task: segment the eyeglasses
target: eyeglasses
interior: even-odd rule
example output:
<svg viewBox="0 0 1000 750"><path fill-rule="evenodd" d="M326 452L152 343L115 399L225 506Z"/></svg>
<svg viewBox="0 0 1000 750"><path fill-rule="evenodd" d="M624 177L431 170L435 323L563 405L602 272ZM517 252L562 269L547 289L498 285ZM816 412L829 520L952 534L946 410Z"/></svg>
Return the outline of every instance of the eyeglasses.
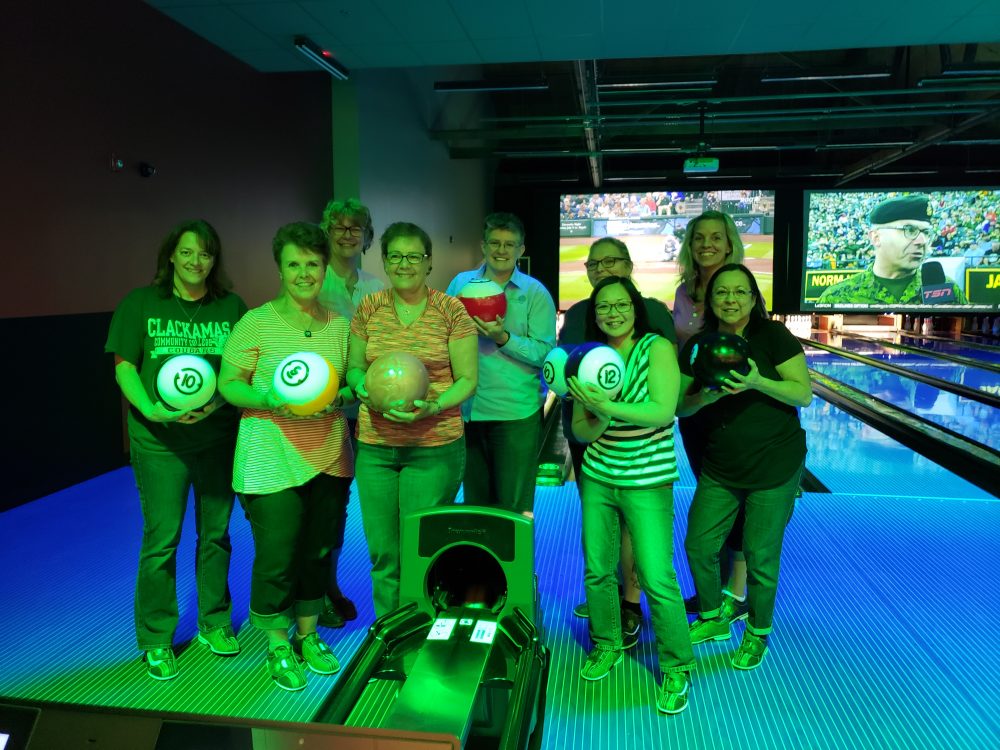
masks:
<svg viewBox="0 0 1000 750"><path fill-rule="evenodd" d="M353 237L361 237L365 230L360 226L350 226L336 225L330 228L330 234L334 236L342 236L349 234Z"/></svg>
<svg viewBox="0 0 1000 750"><path fill-rule="evenodd" d="M385 256L385 260L388 265L398 265L405 259L409 265L415 265L421 262L426 258L430 256L426 254L414 253L405 254L395 253L390 253Z"/></svg>
<svg viewBox="0 0 1000 750"><path fill-rule="evenodd" d="M626 258L609 256L596 260L589 261L585 263L585 266L588 271L594 271L599 268L610 269L614 267L617 262L626 261Z"/></svg>
<svg viewBox="0 0 1000 750"><path fill-rule="evenodd" d="M489 240L485 243L490 250L495 251L502 249L508 251L516 251L523 243L517 243L510 241L502 242L498 240Z"/></svg>
<svg viewBox="0 0 1000 750"><path fill-rule="evenodd" d="M713 299L718 300L725 300L731 296L739 302L743 302L752 296L752 292L747 289L739 288L731 290L723 288L718 288L713 291Z"/></svg>
<svg viewBox="0 0 1000 750"><path fill-rule="evenodd" d="M612 311L622 314L629 312L633 309L633 303L630 301L621 301L613 303L600 303L595 306L595 312L601 316L608 316Z"/></svg>
<svg viewBox="0 0 1000 750"><path fill-rule="evenodd" d="M902 232L904 237L909 240L916 239L918 235L922 233L926 236L930 236L930 229L911 225L896 226L886 225L883 228L893 229Z"/></svg>

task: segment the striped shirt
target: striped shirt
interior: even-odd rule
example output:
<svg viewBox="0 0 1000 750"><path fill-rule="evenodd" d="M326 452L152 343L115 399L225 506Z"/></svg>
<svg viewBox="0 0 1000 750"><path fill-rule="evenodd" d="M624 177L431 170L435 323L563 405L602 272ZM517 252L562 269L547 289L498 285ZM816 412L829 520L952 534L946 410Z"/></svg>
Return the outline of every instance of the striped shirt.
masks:
<svg viewBox="0 0 1000 750"><path fill-rule="evenodd" d="M582 470L587 477L605 485L629 488L647 488L671 484L679 478L673 440L673 421L666 426L654 427L639 426L612 419L608 427L598 439L588 445L584 455ZM628 357L623 388L616 401L627 403L644 403L650 400L648 388L649 351L658 336L649 332L635 343Z"/></svg>
<svg viewBox="0 0 1000 750"><path fill-rule="evenodd" d="M403 325L396 314L392 289L386 289L369 295L362 300L351 323L351 333L367 341L366 358L369 365L381 355L392 352L408 352L421 360L427 370L430 382L427 400L434 400L454 384L449 347L450 342L470 336L477 336L476 327L460 301L435 289L428 289L428 301L420 317L408 326ZM396 423L362 405L358 422L359 441L368 444L392 446L416 446L427 447L448 444L462 437L464 431L460 409L456 406L414 423Z"/></svg>
<svg viewBox="0 0 1000 750"><path fill-rule="evenodd" d="M344 415L339 411L316 418L281 417L270 410L244 409L240 422L233 469L233 487L238 493L269 494L304 484L320 473L341 477L353 477L353 458ZM348 320L330 311L328 323L308 337L288 324L270 302L248 312L234 327L224 348L223 359L232 365L251 372L251 385L259 394L271 390L275 371L285 357L303 351L311 351L322 355L331 363L341 379L346 372L349 331Z"/></svg>

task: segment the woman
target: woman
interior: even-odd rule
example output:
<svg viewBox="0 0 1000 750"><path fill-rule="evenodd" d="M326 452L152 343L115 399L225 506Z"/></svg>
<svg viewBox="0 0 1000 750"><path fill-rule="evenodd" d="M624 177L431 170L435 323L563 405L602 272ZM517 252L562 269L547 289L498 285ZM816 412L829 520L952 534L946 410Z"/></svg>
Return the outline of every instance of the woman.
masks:
<svg viewBox="0 0 1000 750"><path fill-rule="evenodd" d="M607 277L623 277L631 279L633 264L626 244L613 236L596 240L591 246L585 266L588 280L592 287ZM630 648L637 643L642 621L640 600L642 592L635 574L630 535L627 526L622 532L621 559L624 582L622 596L625 648ZM558 345L571 346L585 342L589 300L582 300L567 309L558 337ZM663 302L643 296L643 306L652 331L659 334L672 343L676 343L673 318ZM584 446L575 440L571 425L572 409L563 408L563 428L569 447L576 480L580 482ZM574 608L574 615L587 617L587 604L581 603Z"/></svg>
<svg viewBox="0 0 1000 750"><path fill-rule="evenodd" d="M351 354L347 381L362 403L359 418L357 472L362 519L372 565L373 594L376 618L399 607L401 518L413 512L453 501L464 475L465 452L460 404L474 393L477 382L478 352L476 327L460 301L425 285L431 266L432 243L425 231L411 223L394 223L387 228L380 240L383 263L391 288L367 296L360 304L351 325ZM391 410L382 414L372 407L365 382L368 368L375 359L388 352L409 352L422 361L431 381L426 399L416 401L413 411Z"/></svg>
<svg viewBox="0 0 1000 750"><path fill-rule="evenodd" d="M115 355L115 377L130 406L127 417L131 459L143 513L143 533L135 598L135 623L138 647L144 652L147 672L154 680L169 680L177 676L178 667L172 645L179 617L176 590L176 558L190 487L194 488L197 535L196 574L198 597L198 640L219 655L235 655L240 648L232 627L228 577L231 549L228 527L234 501L230 480L237 414L218 395L204 407L191 411L174 411L157 399L154 383L163 360L174 354L194 354L206 358L216 370L229 332L246 310L245 302L233 293L223 270L220 239L214 228L203 220L181 222L165 239L160 247L153 284L133 290L115 310L105 350Z"/></svg>
<svg viewBox="0 0 1000 750"><path fill-rule="evenodd" d="M600 680L622 659L623 635L615 573L622 522L630 529L638 576L649 605L664 680L656 706L662 713L679 713L687 707L690 693L690 671L695 667L684 609L673 566L673 483L678 477L673 441L673 424L680 380L674 344L651 331L642 297L629 279L610 277L595 285L588 304L587 339L612 346L627 364L622 390L614 401L602 390L572 377L568 381L574 399L573 430L578 441L589 443L583 458L581 488L585 578L591 635L594 645L580 673L585 680Z"/></svg>
<svg viewBox="0 0 1000 750"><path fill-rule="evenodd" d="M709 282L719 268L726 263L743 263L744 249L736 224L728 214L718 211L705 211L688 224L678 261L679 276L673 311L679 345L683 346L692 336L701 331L704 323L706 291ZM734 526L723 553L726 587L723 591L726 616L732 620L745 619L748 610L745 600L746 580L746 566L742 549L741 529L743 525L741 516ZM701 473L703 445L705 437L701 432L699 417L680 418L678 425L683 440L684 448L696 480ZM699 608L696 595L684 600L688 613L697 614Z"/></svg>
<svg viewBox="0 0 1000 750"><path fill-rule="evenodd" d="M350 320L362 298L385 287L384 281L360 268L362 257L372 243L374 232L370 209L354 198L344 201L330 200L324 209L320 226L329 238L330 257L320 294L320 303ZM357 611L353 602L342 593L337 578L337 568L344 537L344 524L340 524L336 532L331 560L331 570L324 609L319 618L319 624L328 627L341 627L348 621L356 619ZM348 421L349 436L355 435L358 412L357 402L345 406L344 413Z"/></svg>
<svg viewBox="0 0 1000 750"><path fill-rule="evenodd" d="M800 426L796 407L807 406L813 398L802 345L782 324L768 320L758 284L749 269L736 263L720 267L705 289L710 304L705 313L705 332L719 331L744 337L751 351L749 374L743 375L733 370L720 391L702 387L693 378L689 355L705 333L694 336L681 353L681 414L700 413L705 435L704 463L689 513L686 550L700 605L700 616L690 625L692 643L730 638L730 621L723 612L719 552L741 509L745 515L743 542L747 568L749 617L741 645L731 660L734 668L752 669L760 665L767 651L767 638L771 631L784 529L791 514L806 453L805 434Z"/></svg>
<svg viewBox="0 0 1000 750"><path fill-rule="evenodd" d="M307 682L299 658L314 673L326 675L339 671L339 662L315 630L329 579L331 542L343 521L353 469L353 458L341 407L350 392L343 387L330 407L313 416L293 416L273 388L274 373L284 358L301 351L317 352L329 360L338 374L346 371L349 322L317 302L329 253L327 236L318 226L302 222L282 226L271 243L282 287L277 298L249 312L236 327L225 347L219 388L228 401L244 409L239 427L233 482L253 531L255 551L251 583L250 622L268 634L267 670L278 687L291 691L303 690ZM290 642L289 629L294 622L297 631Z"/></svg>

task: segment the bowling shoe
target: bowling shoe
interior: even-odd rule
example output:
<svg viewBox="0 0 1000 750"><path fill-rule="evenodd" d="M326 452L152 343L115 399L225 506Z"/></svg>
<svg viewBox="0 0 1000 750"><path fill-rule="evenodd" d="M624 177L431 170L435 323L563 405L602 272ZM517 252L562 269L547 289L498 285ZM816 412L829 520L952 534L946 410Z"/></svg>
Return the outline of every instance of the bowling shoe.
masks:
<svg viewBox="0 0 1000 750"><path fill-rule="evenodd" d="M602 646L595 646L589 653L586 661L580 671L580 675L584 680L593 681L602 679L608 675L613 667L620 663L624 656L623 651Z"/></svg>
<svg viewBox="0 0 1000 750"><path fill-rule="evenodd" d="M589 618L589 607L587 602L583 601L575 606L572 611L573 611L574 616L582 618Z"/></svg>
<svg viewBox="0 0 1000 750"><path fill-rule="evenodd" d="M225 656L230 656L239 653L240 649L239 643L231 626L223 626L225 627L215 629L208 631L200 631L197 638L198 642L207 646L214 654Z"/></svg>
<svg viewBox="0 0 1000 750"><path fill-rule="evenodd" d="M740 620L746 620L749 613L749 605L746 599L740 600L727 591L723 591L723 598L722 609L720 617L731 623Z"/></svg>
<svg viewBox="0 0 1000 750"><path fill-rule="evenodd" d="M759 636L752 634L748 628L744 633L740 646L734 654L731 661L734 667L741 670L753 670L760 666L768 650L768 641L767 636Z"/></svg>
<svg viewBox="0 0 1000 750"><path fill-rule="evenodd" d="M637 613L627 607L622 607L621 616L621 621L623 641L623 649L627 650L633 647L637 644L642 623L642 616L641 612Z"/></svg>
<svg viewBox="0 0 1000 750"><path fill-rule="evenodd" d="M301 638L297 635L292 639L292 647L296 654L312 672L323 675L332 675L340 670L340 664L330 648L319 636L315 631Z"/></svg>
<svg viewBox="0 0 1000 750"><path fill-rule="evenodd" d="M266 664L269 674L280 689L293 692L303 690L306 686L306 679L303 671L289 644L282 644L267 653Z"/></svg>
<svg viewBox="0 0 1000 750"><path fill-rule="evenodd" d="M175 654L171 648L155 648L145 652L144 657L147 673L152 678L158 680L169 680L177 677L178 669Z"/></svg>
<svg viewBox="0 0 1000 750"><path fill-rule="evenodd" d="M730 622L721 617L706 619L699 617L692 622L689 627L689 633L692 645L698 644L712 640L727 640L731 637L730 626Z"/></svg>
<svg viewBox="0 0 1000 750"><path fill-rule="evenodd" d="M690 673L681 671L673 671L665 674L657 702L657 710L662 713L669 714L677 714L683 712L688 706L691 686Z"/></svg>

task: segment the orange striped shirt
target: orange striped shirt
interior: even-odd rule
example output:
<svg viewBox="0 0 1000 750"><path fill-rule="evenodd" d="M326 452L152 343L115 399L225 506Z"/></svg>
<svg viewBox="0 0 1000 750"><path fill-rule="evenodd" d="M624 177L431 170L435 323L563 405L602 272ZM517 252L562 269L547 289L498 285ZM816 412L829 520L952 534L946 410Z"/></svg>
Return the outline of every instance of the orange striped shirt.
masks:
<svg viewBox="0 0 1000 750"><path fill-rule="evenodd" d="M304 484L320 473L341 477L353 477L353 456L344 415L339 410L319 418L298 418L282 417L269 410L244 409L240 422L234 461L233 486L237 492L252 494L269 494ZM265 393L271 389L275 371L285 357L303 351L311 351L322 355L332 363L342 382L346 371L349 334L349 324L346 318L331 312L326 326L307 337L284 321L270 302L248 312L233 329L224 349L223 359L232 365L252 372L251 384L256 392Z"/></svg>
<svg viewBox="0 0 1000 750"><path fill-rule="evenodd" d="M477 334L475 326L464 307L457 299L434 289L429 289L426 308L418 319L408 326L402 325L395 311L392 290L387 289L367 295L359 305L351 324L351 332L367 341L366 356L369 366L377 357L390 352L408 352L421 360L428 372L430 384L427 400L433 400L450 388L454 382L449 349L450 342ZM363 406L359 412L358 431L360 442L377 445L430 447L447 444L462 437L464 429L460 410L457 406L413 423L395 423Z"/></svg>

